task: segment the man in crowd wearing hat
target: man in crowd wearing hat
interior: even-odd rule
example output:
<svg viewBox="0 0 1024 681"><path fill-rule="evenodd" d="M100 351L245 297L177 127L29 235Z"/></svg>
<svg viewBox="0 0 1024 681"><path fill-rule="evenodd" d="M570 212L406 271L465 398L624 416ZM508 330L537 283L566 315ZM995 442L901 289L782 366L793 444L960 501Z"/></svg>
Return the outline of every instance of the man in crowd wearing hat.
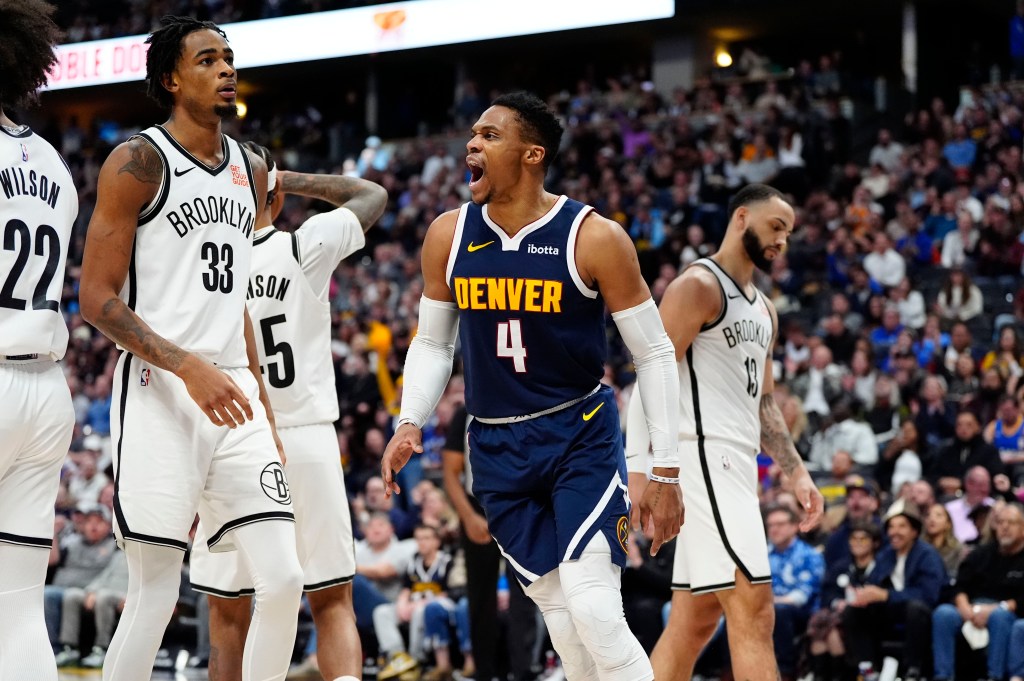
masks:
<svg viewBox="0 0 1024 681"><path fill-rule="evenodd" d="M907 681L919 679L929 643L932 611L939 600L940 592L947 579L945 567L937 551L919 538L922 526L919 510L912 502L900 499L890 509L885 518L885 530L891 544L879 552L875 567L868 579L867 585L854 590L854 599L844 611L843 620L848 663L855 665L865 661L873 663L875 669L879 669L881 661L880 649L883 640L899 637L900 627L904 641L901 677Z"/></svg>
<svg viewBox="0 0 1024 681"><path fill-rule="evenodd" d="M974 542L978 537L979 533L976 524L970 516L981 506L991 506L995 503L991 495L991 477L989 471L981 466L975 466L968 470L964 479L965 494L959 498L944 504L952 519L954 535L962 543Z"/></svg>
<svg viewBox="0 0 1024 681"><path fill-rule="evenodd" d="M876 483L857 474L847 476L845 480L846 494L845 506L846 510L845 518L835 529L829 538L825 548L824 557L825 564L829 566L848 561L850 557L849 538L852 526L858 523L868 523L880 526L880 520L877 516L879 505L879 489Z"/></svg>
<svg viewBox="0 0 1024 681"><path fill-rule="evenodd" d="M110 561L115 552L116 547L111 525L111 518L108 508L98 504L83 504L74 512L81 515L76 518L76 532L54 542L50 558L50 566L57 566L52 582L44 588L44 614L50 641L55 651L59 648L58 644L65 591L71 587L84 589L100 574Z"/></svg>
<svg viewBox="0 0 1024 681"><path fill-rule="evenodd" d="M1024 650L1011 651L1011 632L1024 613L1024 510L1019 504L1009 504L995 508L995 541L980 546L968 555L960 567L956 585L957 591L953 604L941 604L933 614L934 680L945 681L954 677L956 641L961 630L973 650L987 647L988 678L1003 679L1011 673L1009 656L1012 652L1024 662Z"/></svg>

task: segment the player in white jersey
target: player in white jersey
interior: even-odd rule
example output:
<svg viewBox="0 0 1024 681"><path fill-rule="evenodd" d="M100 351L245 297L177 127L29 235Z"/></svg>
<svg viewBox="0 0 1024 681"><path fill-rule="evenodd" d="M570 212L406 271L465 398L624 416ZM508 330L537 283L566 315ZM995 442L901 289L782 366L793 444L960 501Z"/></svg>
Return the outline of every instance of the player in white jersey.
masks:
<svg viewBox="0 0 1024 681"><path fill-rule="evenodd" d="M0 0L0 45L17 47L0 50L0 291L0 679L56 680L57 671L44 624L43 589L53 533L54 509L62 464L68 451L75 421L69 389L57 361L64 357L69 335L59 308L71 230L78 211L78 198L68 167L51 145L26 126L20 126L6 115L4 106L18 106L33 98L55 60L53 47L61 34L50 18L54 8L39 0Z"/></svg>
<svg viewBox="0 0 1024 681"><path fill-rule="evenodd" d="M674 343L680 376L680 474L687 510L676 548L670 620L651 657L657 679L689 679L697 656L716 630L720 616L725 612L734 675L739 679L773 681L778 677L772 639L774 612L767 547L757 496L757 454L762 449L777 462L807 514L800 528L806 532L818 523L823 501L796 451L773 396L772 351L778 324L774 306L752 284L754 266L767 271L773 259L784 251L795 220L793 209L773 187L754 184L742 188L730 202L730 221L721 249L713 257L696 261L668 286L660 307L665 326ZM638 396L631 400L627 437L627 453L632 489L643 488L647 443L642 404Z"/></svg>
<svg viewBox="0 0 1024 681"><path fill-rule="evenodd" d="M256 230L247 306L257 332L260 365L265 374L279 434L288 455L286 469L295 511L298 549L304 573L304 585L317 629L317 663L326 681L357 681L362 671L361 646L353 610L351 581L355 573L353 537L337 437L333 424L339 414L331 352L331 318L329 296L331 277L341 260L365 246L364 232L377 221L387 203L387 191L372 182L344 176L317 175L271 170L277 181L268 197L269 209ZM249 622L253 582L234 553L213 553L205 546L206 524L201 521L190 559L190 578L194 589L210 596L211 651L218 650L218 680L235 681L241 678L242 648ZM337 206L335 210L311 217L292 233L276 230L273 225L287 193L314 197ZM258 150L272 169L274 163L265 147L249 146Z"/></svg>
<svg viewBox="0 0 1024 681"><path fill-rule="evenodd" d="M294 640L302 580L282 450L261 376L254 333L245 305L253 237L269 181L266 164L221 133L221 119L236 115L233 51L215 24L184 17L168 17L148 39L147 78L150 95L171 109L169 120L128 140L113 151L100 171L97 203L87 235L80 300L83 316L123 349L115 373L111 422L115 453L115 532L127 555L130 577L126 605L103 666L106 681L134 681L151 670L163 632L177 600L184 552L197 509L210 531L208 543L212 551L237 549L256 588L257 611L245 647L243 679L284 679Z"/></svg>

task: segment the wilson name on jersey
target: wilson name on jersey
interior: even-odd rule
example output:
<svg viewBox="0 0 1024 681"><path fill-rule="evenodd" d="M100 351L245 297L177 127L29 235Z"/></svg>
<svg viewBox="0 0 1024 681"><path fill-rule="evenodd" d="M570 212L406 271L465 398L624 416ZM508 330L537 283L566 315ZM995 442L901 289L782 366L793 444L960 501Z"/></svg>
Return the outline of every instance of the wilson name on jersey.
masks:
<svg viewBox="0 0 1024 681"><path fill-rule="evenodd" d="M247 305L254 327L261 368L278 427L288 427L337 421L339 412L330 344L331 315L329 302L317 296L299 262L300 254L295 235L269 228L258 231L254 242L252 266L247 295Z"/></svg>
<svg viewBox="0 0 1024 681"><path fill-rule="evenodd" d="M575 242L579 227L591 207L561 196L549 212L511 237L489 218L486 207L468 203L461 207L447 267L447 280L460 312L460 336L467 378L466 395L468 413L476 417L506 418L538 412L583 396L596 387L601 378L607 349L604 320L604 305L597 292L584 285L575 265Z"/></svg>
<svg viewBox="0 0 1024 681"><path fill-rule="evenodd" d="M64 161L48 142L24 126L19 128L0 127L0 279L0 355L13 356L36 354L57 360L63 357L68 343L68 330L59 308L72 227L78 213L78 199L71 175Z"/></svg>
<svg viewBox="0 0 1024 681"><path fill-rule="evenodd" d="M222 135L223 161L216 167L207 166L185 150L162 126L154 126L138 134L157 150L163 163L163 177L156 197L140 214L127 281L120 296L156 333L187 350L218 364L229 367L247 367L243 322L257 205L255 184L248 158L236 141Z"/></svg>
<svg viewBox="0 0 1024 681"><path fill-rule="evenodd" d="M774 332L771 314L763 295L757 290L752 298L711 258L701 258L690 266L705 268L717 278L721 294L722 309L719 318L704 325L679 364L681 415L681 438L688 439L702 436L708 441L726 441L754 454L760 450L760 421L759 410L765 369Z"/></svg>

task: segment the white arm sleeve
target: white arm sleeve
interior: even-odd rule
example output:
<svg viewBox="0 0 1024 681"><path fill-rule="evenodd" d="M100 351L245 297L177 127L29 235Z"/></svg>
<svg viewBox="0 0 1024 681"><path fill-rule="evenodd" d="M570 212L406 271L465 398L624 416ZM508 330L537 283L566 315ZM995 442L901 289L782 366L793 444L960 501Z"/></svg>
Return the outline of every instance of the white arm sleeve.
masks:
<svg viewBox="0 0 1024 681"><path fill-rule="evenodd" d="M647 474L649 463L650 437L638 387L634 386L630 396L627 411L625 452L627 469L628 473L640 473Z"/></svg>
<svg viewBox="0 0 1024 681"><path fill-rule="evenodd" d="M642 399L652 450L652 467L679 467L678 449L679 382L674 347L666 332L653 299L649 299L640 305L611 314L626 345L632 353L637 373L637 385L635 389Z"/></svg>
<svg viewBox="0 0 1024 681"><path fill-rule="evenodd" d="M421 429L433 412L444 391L451 376L455 341L458 329L459 313L455 303L437 301L421 296L419 311L418 330L409 347L405 364L402 398L399 423L408 422Z"/></svg>

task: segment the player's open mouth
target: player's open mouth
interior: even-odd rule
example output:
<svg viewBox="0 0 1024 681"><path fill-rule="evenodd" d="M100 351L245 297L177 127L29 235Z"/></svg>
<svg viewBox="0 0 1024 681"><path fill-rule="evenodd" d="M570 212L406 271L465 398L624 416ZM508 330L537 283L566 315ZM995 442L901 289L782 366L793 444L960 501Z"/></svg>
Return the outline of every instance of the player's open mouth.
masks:
<svg viewBox="0 0 1024 681"><path fill-rule="evenodd" d="M218 94L223 98L228 99L234 99L236 96L236 91L235 86L227 86L218 90Z"/></svg>
<svg viewBox="0 0 1024 681"><path fill-rule="evenodd" d="M483 167L472 161L467 161L467 166L470 171L470 179L469 186L471 188L478 184L484 176L484 171Z"/></svg>

